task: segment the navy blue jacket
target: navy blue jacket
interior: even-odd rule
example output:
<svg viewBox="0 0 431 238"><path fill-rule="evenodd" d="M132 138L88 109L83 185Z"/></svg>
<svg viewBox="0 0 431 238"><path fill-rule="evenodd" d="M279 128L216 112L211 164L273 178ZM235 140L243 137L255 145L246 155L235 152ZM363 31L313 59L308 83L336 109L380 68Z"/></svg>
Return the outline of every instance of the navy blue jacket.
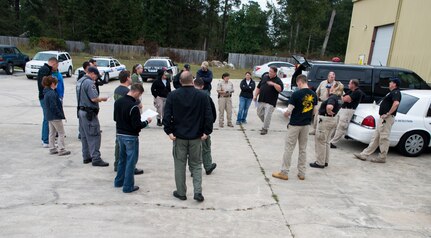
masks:
<svg viewBox="0 0 431 238"><path fill-rule="evenodd" d="M209 69L206 71L201 70L203 69L199 69L196 74L196 78L202 78L204 82L204 86L203 89L206 90L211 91L212 87L211 84L213 79L213 75L211 71Z"/></svg>
<svg viewBox="0 0 431 238"><path fill-rule="evenodd" d="M39 93L39 100L45 99L44 98L44 92L43 94L44 88L42 84L43 77L48 76L50 76L52 73L52 67L46 63L39 69L37 77L37 81Z"/></svg>
<svg viewBox="0 0 431 238"><path fill-rule="evenodd" d="M48 121L65 119L62 103L57 92L51 88L45 88L43 91L44 97L44 101L46 109L46 120Z"/></svg>

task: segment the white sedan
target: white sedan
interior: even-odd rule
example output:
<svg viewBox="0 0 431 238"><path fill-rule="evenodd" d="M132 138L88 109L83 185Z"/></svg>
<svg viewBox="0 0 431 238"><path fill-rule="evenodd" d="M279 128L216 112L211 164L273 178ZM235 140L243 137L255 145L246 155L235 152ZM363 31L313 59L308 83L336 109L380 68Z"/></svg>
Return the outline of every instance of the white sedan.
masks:
<svg viewBox="0 0 431 238"><path fill-rule="evenodd" d="M269 68L273 66L279 69L279 68L284 67L290 68L294 68L294 65L290 63L286 62L278 61L273 61L259 66L255 66L253 70L253 76L259 78L261 78L269 72Z"/></svg>
<svg viewBox="0 0 431 238"><path fill-rule="evenodd" d="M402 92L402 97L389 138L391 147L397 147L401 154L412 157L418 156L428 147L430 147L431 127L431 90L407 90ZM378 118L379 106L374 104L360 104L356 110L348 127L347 136L362 143L369 144L373 135Z"/></svg>

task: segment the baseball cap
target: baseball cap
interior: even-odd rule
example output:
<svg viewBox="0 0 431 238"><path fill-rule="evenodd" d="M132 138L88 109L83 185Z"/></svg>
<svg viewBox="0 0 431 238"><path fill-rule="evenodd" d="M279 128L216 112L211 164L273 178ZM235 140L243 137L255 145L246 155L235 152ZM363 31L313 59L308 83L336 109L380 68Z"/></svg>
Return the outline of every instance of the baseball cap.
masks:
<svg viewBox="0 0 431 238"><path fill-rule="evenodd" d="M93 73L97 75L101 75L100 74L97 68L95 67L88 67L87 72L89 73Z"/></svg>
<svg viewBox="0 0 431 238"><path fill-rule="evenodd" d="M388 80L391 82L394 82L398 87L400 84L400 79L396 77L392 77Z"/></svg>
<svg viewBox="0 0 431 238"><path fill-rule="evenodd" d="M190 65L189 64L185 64L184 67L185 69L190 70Z"/></svg>

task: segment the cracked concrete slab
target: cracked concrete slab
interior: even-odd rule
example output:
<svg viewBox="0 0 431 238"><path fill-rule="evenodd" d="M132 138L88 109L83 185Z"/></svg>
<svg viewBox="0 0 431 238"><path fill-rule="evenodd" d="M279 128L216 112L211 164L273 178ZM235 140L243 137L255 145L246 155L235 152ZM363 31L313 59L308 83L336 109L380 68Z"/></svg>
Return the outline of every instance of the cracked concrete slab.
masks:
<svg viewBox="0 0 431 238"><path fill-rule="evenodd" d="M191 178L187 178L188 200L180 201L171 195L175 188L172 153L172 144L162 130L153 123L149 128L143 130L140 137L140 156L138 167L145 170L145 174L134 177L140 190L132 194L125 194L113 187L113 161L115 133L115 125L112 119L113 102L102 103L100 117L102 132L102 158L112 164L107 168L98 168L82 164L81 145L77 137L76 100L74 90L75 78L65 78L65 93L64 108L67 119L65 126L67 136L66 145L73 154L65 157L51 156L40 144L41 111L37 97L36 81L27 79L19 72L10 77L0 73L0 128L1 134L0 149L2 164L0 168L0 237L7 237L122 237L126 235L133 237L368 237L431 237L431 195L430 176L427 169L431 164L430 152L418 158L404 158L392 150L387 164L377 165L352 159L350 155L366 147L360 143L344 140L339 143L339 148L331 151L330 166L323 170L307 169L306 180L300 182L296 177L296 150L289 181L282 181L271 178L271 173L279 169L283 152L286 127L286 122L281 113L275 111L268 136L259 135L261 124L252 105L249 112L248 124L231 128L218 128L216 122L212 138L213 157L218 166L211 176L203 175L203 193L206 200L198 204L193 198ZM144 107L153 108L150 83L145 83ZM111 96L119 81L113 81L101 87L101 95ZM314 138L310 137L308 144L308 162L314 161ZM234 112L238 106L238 91L233 96ZM239 80L233 80L235 89L239 91ZM214 91L212 96L217 106L217 99ZM218 80L213 81L214 88Z"/></svg>

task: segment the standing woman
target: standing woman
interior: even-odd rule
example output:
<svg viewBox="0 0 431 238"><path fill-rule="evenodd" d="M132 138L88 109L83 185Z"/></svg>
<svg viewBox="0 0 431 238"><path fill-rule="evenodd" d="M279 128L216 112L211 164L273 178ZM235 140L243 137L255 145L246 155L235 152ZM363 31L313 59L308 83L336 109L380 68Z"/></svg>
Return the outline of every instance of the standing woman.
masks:
<svg viewBox="0 0 431 238"><path fill-rule="evenodd" d="M328 166L329 158L330 144L331 136L333 132L336 128L338 119L336 116L341 107L341 97L343 93L344 85L340 82L336 80L330 89L329 94L329 98L322 102L321 106L319 109L315 139L315 153L317 157L317 161L313 163L310 163L310 167L323 169Z"/></svg>
<svg viewBox="0 0 431 238"><path fill-rule="evenodd" d="M247 123L246 118L247 118L248 110L253 98L253 92L256 86L255 82L252 80L250 72L246 72L245 77L241 82L240 84L241 92L239 96L239 100L240 99L238 112L236 124L238 125Z"/></svg>
<svg viewBox="0 0 431 238"><path fill-rule="evenodd" d="M133 66L132 71L132 75L131 77L133 85L134 83L138 83L142 84L143 82L141 75L143 71L143 66L141 64L137 64Z"/></svg>

